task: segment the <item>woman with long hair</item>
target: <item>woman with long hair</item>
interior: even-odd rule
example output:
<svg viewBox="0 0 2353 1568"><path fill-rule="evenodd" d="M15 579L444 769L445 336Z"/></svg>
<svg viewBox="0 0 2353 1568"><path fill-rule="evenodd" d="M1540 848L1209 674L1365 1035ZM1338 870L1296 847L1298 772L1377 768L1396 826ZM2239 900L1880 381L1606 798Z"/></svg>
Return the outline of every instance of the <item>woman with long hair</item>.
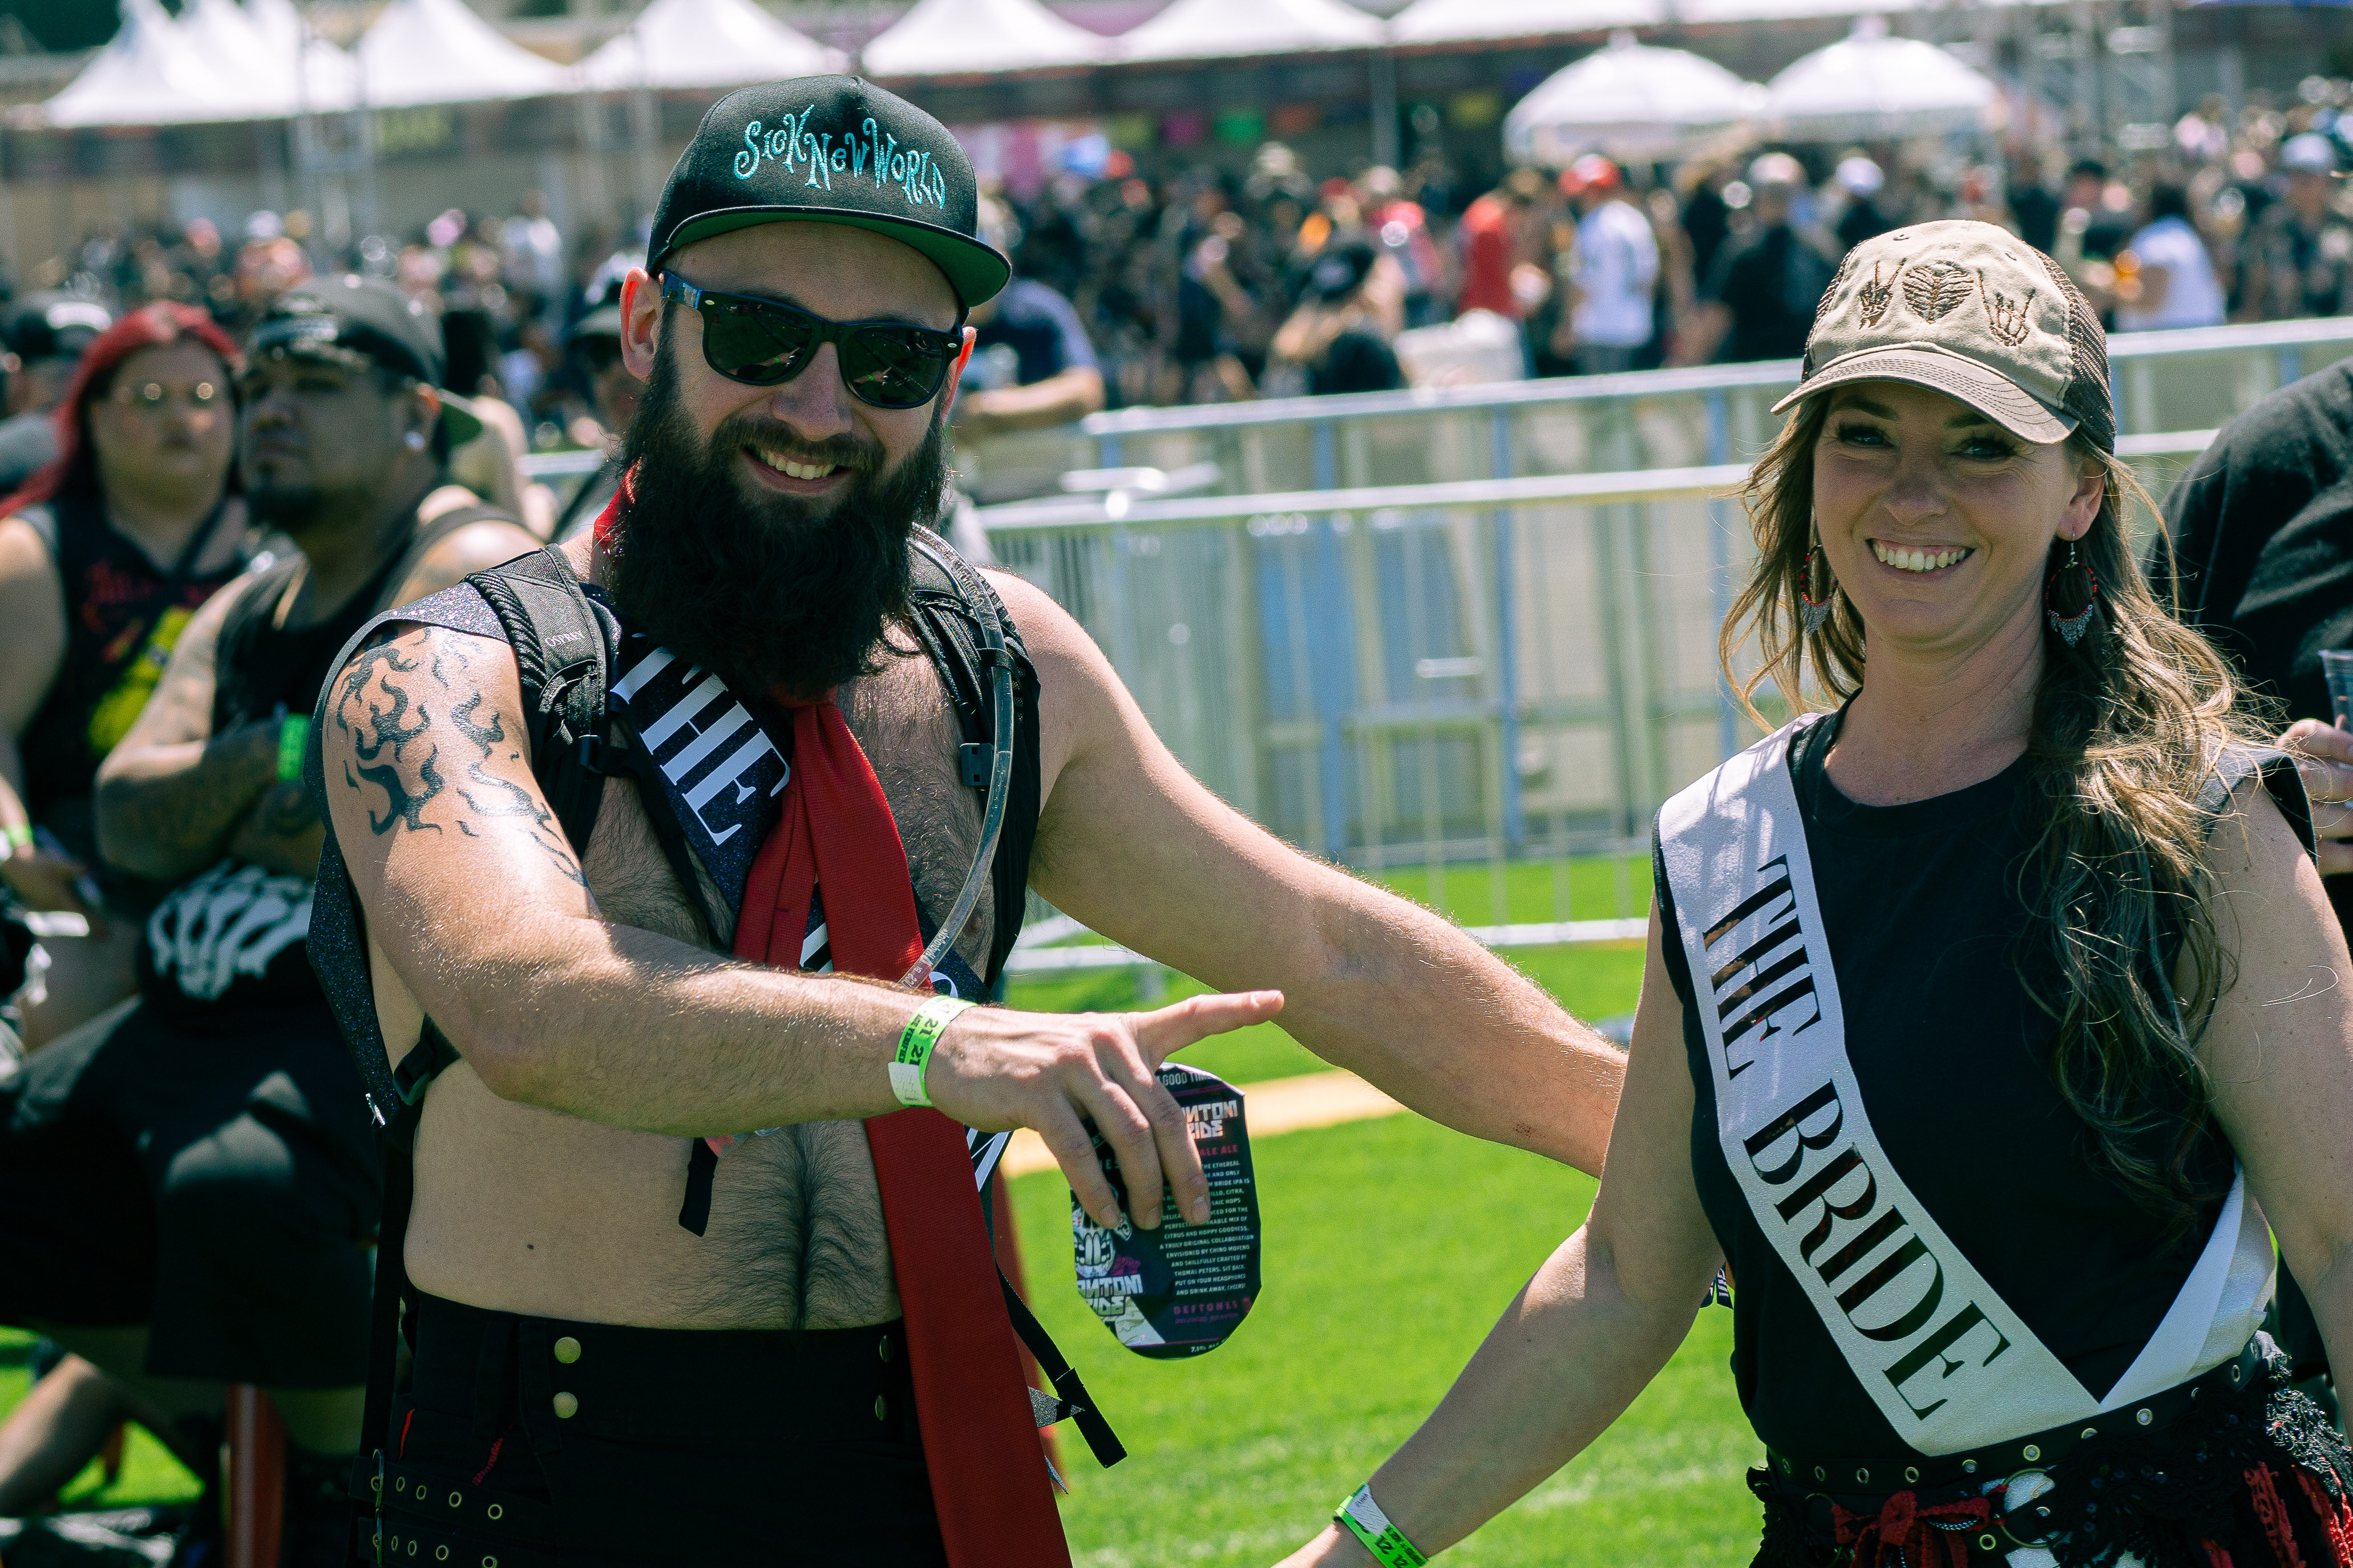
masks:
<svg viewBox="0 0 2353 1568"><path fill-rule="evenodd" d="M25 1042L34 1049L132 993L136 940L153 895L134 879L111 872L97 858L89 797L96 767L138 716L194 611L246 565L243 504L233 495L237 353L232 339L198 309L159 302L130 312L90 343L57 412L60 456L0 506L0 879L26 909L79 912L90 921L89 938L45 937L44 997L23 1007Z"/></svg>
<svg viewBox="0 0 2353 1568"><path fill-rule="evenodd" d="M2118 459L2101 329L2054 262L1992 225L1938 222L1856 247L1820 302L1791 417L1747 487L1758 559L1722 637L1726 669L1750 646L1798 717L1662 808L1648 966L1605 1177L1590 1216L1516 1298L1442 1405L1292 1563L1421 1563L1542 1480L1605 1429L1680 1344L1719 1267L1730 1268L1738 1391L1767 1458L1748 1478L1765 1510L1758 1564L2353 1568L2353 1458L2258 1331L2281 1258L2305 1284L2334 1353L2353 1352L2353 975L2311 858L2305 804L2290 759L2265 748L2221 658L2154 599L2133 560L2128 509L2147 500Z"/></svg>

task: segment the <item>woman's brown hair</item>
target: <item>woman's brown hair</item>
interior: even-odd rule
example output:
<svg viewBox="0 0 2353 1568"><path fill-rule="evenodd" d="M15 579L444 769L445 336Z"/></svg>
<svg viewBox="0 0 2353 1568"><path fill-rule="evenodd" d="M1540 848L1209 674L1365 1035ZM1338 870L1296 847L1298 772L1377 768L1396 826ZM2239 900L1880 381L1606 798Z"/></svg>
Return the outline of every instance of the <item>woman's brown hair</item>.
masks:
<svg viewBox="0 0 2353 1568"><path fill-rule="evenodd" d="M2203 858L2211 820L2198 801L2224 744L2256 741L2254 717L2224 658L2158 600L2132 553L2127 508L2158 509L2128 467L2078 436L2066 448L2071 458L2105 468L2107 481L2095 521L2075 548L2100 584L2097 629L2073 647L2047 633L2026 756L2040 810L2034 845L2018 877L2031 921L2017 950L2021 977L2058 1026L2050 1066L2062 1095L2086 1125L2092 1160L2184 1237L2209 1194L2190 1180L2187 1162L2211 1115L2211 1090L2196 1052L2213 1001L2233 978L2212 919L2213 881ZM1865 665L1864 627L1853 605L1813 563L1813 455L1828 421L1829 397L1803 402L1742 488L1758 556L1719 634L1724 676L1759 725L1755 692L1769 679L1795 711L1834 705L1861 689ZM1800 592L1831 612L1810 637L1803 631ZM1752 635L1761 664L1743 679L1733 669ZM2055 995L2035 987L2034 973L2055 976ZM2172 973L2163 967L2175 942L2179 961Z"/></svg>

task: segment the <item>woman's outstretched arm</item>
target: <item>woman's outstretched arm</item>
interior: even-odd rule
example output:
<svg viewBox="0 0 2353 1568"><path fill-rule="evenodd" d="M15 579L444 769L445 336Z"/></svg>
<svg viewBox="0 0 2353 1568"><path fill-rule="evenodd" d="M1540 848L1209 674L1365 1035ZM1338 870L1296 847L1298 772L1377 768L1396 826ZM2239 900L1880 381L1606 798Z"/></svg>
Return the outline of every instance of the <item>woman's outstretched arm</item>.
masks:
<svg viewBox="0 0 2353 1568"><path fill-rule="evenodd" d="M1719 1250L1699 1203L1687 1151L1694 1095L1682 1033L1682 1008L1661 958L1662 930L1653 909L1647 965L1627 1074L1597 1199L1587 1223L1556 1251L1516 1296L1438 1409L1369 1481L1375 1500L1417 1548L1430 1554L1457 1542L1552 1474L1604 1430L1656 1373L1683 1339L1720 1259ZM1286 1560L1283 1568L1368 1563L1370 1555L1336 1524Z"/></svg>
<svg viewBox="0 0 2353 1568"><path fill-rule="evenodd" d="M2283 1258L2307 1296L2339 1382L2353 1369L2353 962L2316 869L2262 784L2249 780L2236 794L2237 811L2217 823L2207 853L2219 891L2214 915L2217 937L2234 961L2235 974L2211 1013L2202 1047L2219 1120L2245 1169L2248 1184L2278 1240Z"/></svg>

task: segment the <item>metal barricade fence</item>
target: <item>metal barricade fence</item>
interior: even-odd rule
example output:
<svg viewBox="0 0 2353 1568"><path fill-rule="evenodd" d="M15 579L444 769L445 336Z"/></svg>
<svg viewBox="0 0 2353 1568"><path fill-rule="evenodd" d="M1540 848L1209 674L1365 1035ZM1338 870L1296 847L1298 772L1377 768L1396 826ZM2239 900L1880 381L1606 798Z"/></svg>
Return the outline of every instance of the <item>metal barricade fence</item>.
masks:
<svg viewBox="0 0 2353 1568"><path fill-rule="evenodd" d="M1648 904L1648 823L1664 798L1756 735L1717 675L1716 633L1750 553L1745 515L1728 497L1747 471L1735 465L1130 502L1117 520L1052 502L982 511L999 563L1039 584L1094 636L1171 751L1208 786L1282 837L1386 881L1450 914L1494 946L1534 946L1640 937ZM2119 447L2157 490L2214 436L2207 429L2124 438ZM1126 965L1140 961L1118 947L1025 944L1013 960L1016 973ZM1047 922L1050 939L1075 934L1062 922Z"/></svg>
<svg viewBox="0 0 2353 1568"><path fill-rule="evenodd" d="M1779 425L1769 406L1797 381L1794 361L1485 386L1103 414L1075 427L994 438L958 457L982 490L1045 491L1073 468L1217 464L1220 494L1176 499L1061 497L981 509L999 562L1043 587L1094 636L1176 757L1221 796L1284 837L1422 898L1499 946L1639 937L1648 902L1648 821L1661 801L1754 734L1716 677L1715 637L1749 552L1746 522L1729 496ZM2158 496L2220 425L2276 386L2353 353L2353 318L2121 336L2109 342L2124 451ZM1017 973L1136 963L1123 949L1038 942L1071 934L1068 922L1046 919L1016 955ZM534 478L585 472L592 454L527 458Z"/></svg>

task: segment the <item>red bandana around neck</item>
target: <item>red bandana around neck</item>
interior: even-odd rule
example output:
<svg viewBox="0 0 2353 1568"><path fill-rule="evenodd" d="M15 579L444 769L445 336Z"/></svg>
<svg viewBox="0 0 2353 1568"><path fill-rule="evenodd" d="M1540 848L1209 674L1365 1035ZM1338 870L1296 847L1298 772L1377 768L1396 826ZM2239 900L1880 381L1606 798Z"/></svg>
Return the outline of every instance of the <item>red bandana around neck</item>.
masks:
<svg viewBox="0 0 2353 1568"><path fill-rule="evenodd" d="M934 1109L908 1109L865 1121L884 1212L932 1490L951 1568L1068 1568L1070 1560L962 1129ZM733 951L740 959L797 969L814 895L820 889L836 971L896 983L917 963L924 948L903 847L886 797L863 752L831 698L791 706L794 752L781 816L754 858L738 919ZM633 472L596 526L603 546Z"/></svg>

